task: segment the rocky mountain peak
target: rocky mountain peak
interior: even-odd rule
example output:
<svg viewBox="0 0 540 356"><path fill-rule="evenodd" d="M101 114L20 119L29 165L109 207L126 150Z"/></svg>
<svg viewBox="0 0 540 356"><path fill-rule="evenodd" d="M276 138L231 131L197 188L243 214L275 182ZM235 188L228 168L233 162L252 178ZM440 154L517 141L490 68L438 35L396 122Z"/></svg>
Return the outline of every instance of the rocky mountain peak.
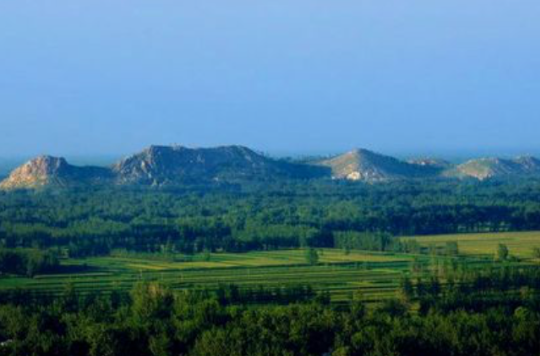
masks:
<svg viewBox="0 0 540 356"><path fill-rule="evenodd" d="M336 157L320 162L320 164L331 168L333 177L339 179L357 180L361 181L374 182L408 178L424 177L436 173L431 167L425 167L405 162L393 157L382 155L366 149L358 148Z"/></svg>
<svg viewBox="0 0 540 356"><path fill-rule="evenodd" d="M27 171L31 173L47 175L55 174L62 170L62 169L66 169L69 165L64 157L56 157L45 155L36 158L30 161L23 165L22 169Z"/></svg>
<svg viewBox="0 0 540 356"><path fill-rule="evenodd" d="M167 184L176 184L184 182L232 181L251 179L256 180L263 180L288 177L306 177L312 174L313 167L294 165L269 158L243 146L224 146L209 148L188 148L180 146L152 146L139 153L131 156L119 162L113 168L119 184L140 184L160 186Z"/></svg>
<svg viewBox="0 0 540 356"><path fill-rule="evenodd" d="M23 187L27 187L32 188L46 185L56 177L69 170L70 166L64 158L43 155L29 161L12 172L7 179L0 183L0 188L7 189L13 189Z"/></svg>

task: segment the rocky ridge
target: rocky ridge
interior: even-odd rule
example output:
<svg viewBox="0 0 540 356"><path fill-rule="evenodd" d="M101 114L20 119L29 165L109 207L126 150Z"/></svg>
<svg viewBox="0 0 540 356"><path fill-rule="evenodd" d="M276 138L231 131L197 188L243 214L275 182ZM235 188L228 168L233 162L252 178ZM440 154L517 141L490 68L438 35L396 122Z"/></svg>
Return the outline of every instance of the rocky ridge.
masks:
<svg viewBox="0 0 540 356"><path fill-rule="evenodd" d="M480 180L540 176L540 160L530 156L523 156L512 159L492 158L473 159L461 164L455 165L443 160L430 158L405 161L363 149L356 149L341 155L329 158L299 162L274 159L242 146L226 146L210 148L189 148L181 146L150 146L149 148L126 158L109 167L75 166L68 163L64 158L48 156L40 156L13 170L9 176L0 183L0 189L6 190L99 185L121 186L126 185L163 186L190 183L200 184L215 182L238 183L249 181L268 181L284 179L340 179L373 183L398 180L419 179L473 179Z"/></svg>

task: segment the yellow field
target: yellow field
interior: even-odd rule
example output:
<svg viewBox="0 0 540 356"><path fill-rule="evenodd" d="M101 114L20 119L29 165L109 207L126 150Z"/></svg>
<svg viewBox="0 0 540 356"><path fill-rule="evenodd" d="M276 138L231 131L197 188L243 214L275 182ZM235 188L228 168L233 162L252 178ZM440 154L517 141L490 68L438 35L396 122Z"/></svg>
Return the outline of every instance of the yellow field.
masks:
<svg viewBox="0 0 540 356"><path fill-rule="evenodd" d="M419 242L423 246L427 246L431 244L435 244L435 246L442 246L449 241L457 241L459 246L459 253L478 255L495 255L499 244L504 244L509 248L510 254L522 258L533 258L533 248L537 247L540 248L540 231L534 231L532 232L512 232L490 233L460 234L409 237L405 239L413 239Z"/></svg>
<svg viewBox="0 0 540 356"><path fill-rule="evenodd" d="M161 271L170 270L205 269L235 267L259 267L282 266L298 265L305 264L305 252L302 250L281 250L277 251L270 251L250 252L242 254L226 253L211 254L209 261L198 260L186 262L173 262L150 260L146 260L136 258L120 257L104 257L91 259L94 263L98 260L100 265L107 265L112 268L115 265L120 265L124 268L128 268L136 270ZM358 251L352 251L346 255L342 250L324 249L319 249L319 262L321 263L382 262L408 261L411 257L397 256L388 253L384 254L373 253Z"/></svg>

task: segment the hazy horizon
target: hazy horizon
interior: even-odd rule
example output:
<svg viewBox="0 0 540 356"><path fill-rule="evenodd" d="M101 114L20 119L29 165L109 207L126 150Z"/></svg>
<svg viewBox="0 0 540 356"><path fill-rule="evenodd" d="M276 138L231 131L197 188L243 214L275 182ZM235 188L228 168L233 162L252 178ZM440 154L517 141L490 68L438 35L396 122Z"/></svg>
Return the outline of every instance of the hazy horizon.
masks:
<svg viewBox="0 0 540 356"><path fill-rule="evenodd" d="M187 2L166 0L119 3L101 0L86 2L21 0L0 3L0 69L0 157L31 157L41 154L71 157L125 156L152 144L180 144L193 147L239 144L276 155L339 153L359 146L390 155L471 156L540 154L539 130L540 54L540 2L529 0L519 2L482 0L473 2L461 0L390 2L358 1L325 2L312 0L257 2L244 0Z"/></svg>
<svg viewBox="0 0 540 356"><path fill-rule="evenodd" d="M379 150L359 145L338 151L334 150L294 151L277 150L267 151L259 149L256 147L247 147L258 152L277 159L282 158L326 157L339 155L355 149L367 149L379 154L395 157L404 160L418 158L434 158L447 160L456 163L462 162L467 160L487 157L510 158L514 158L520 156L536 156L540 158L540 150L492 150L488 149L443 151L429 150L422 151L406 150L390 151L392 150ZM112 164L124 158L140 152L144 149L154 144L147 144L132 152L101 154L51 154L47 152L31 155L0 156L0 172L7 167L14 168L19 165L38 156L44 155L48 155L65 158L70 163L76 165L99 165L103 166ZM223 145L209 146L188 145L186 147L194 149L201 148L217 147ZM162 144L165 146L170 146L173 144Z"/></svg>

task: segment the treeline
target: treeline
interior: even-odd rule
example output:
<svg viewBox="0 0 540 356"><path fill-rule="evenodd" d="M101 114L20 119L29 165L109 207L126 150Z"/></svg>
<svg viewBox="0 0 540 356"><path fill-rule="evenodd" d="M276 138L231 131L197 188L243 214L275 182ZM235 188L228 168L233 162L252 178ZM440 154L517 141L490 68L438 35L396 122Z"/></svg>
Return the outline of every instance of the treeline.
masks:
<svg viewBox="0 0 540 356"><path fill-rule="evenodd" d="M425 314L434 309L445 312L461 310L480 311L503 305L515 308L526 305L529 309L540 310L540 269L536 267L520 267L502 266L486 268L469 268L466 262L457 264L455 262L425 273L416 273L416 280L405 276L401 282L401 299L407 303L419 303L419 312Z"/></svg>
<svg viewBox="0 0 540 356"><path fill-rule="evenodd" d="M37 274L48 273L57 271L60 265L58 257L56 253L49 251L30 250L18 249L10 249L0 248L0 275L7 274L21 275L31 277Z"/></svg>
<svg viewBox="0 0 540 356"><path fill-rule="evenodd" d="M69 286L62 296L51 299L46 303L5 303L0 306L0 354L17 356L22 355L47 356L113 356L118 355L143 356L202 355L241 356L386 356L390 355L409 356L425 355L458 356L482 355L517 356L537 356L540 349L540 299L537 289L531 289L530 293L517 293L512 299L498 298L483 304L470 304L468 299L454 298L452 308L447 308L444 303L435 302L416 313L406 300L399 299L384 301L374 308L367 308L357 296L346 306L335 307L316 297L291 305L260 305L256 307L242 304L239 294L229 287L215 294L203 291L173 292L153 283L139 283L128 295L118 292L107 295L94 295L80 296ZM444 292L430 295L436 301L445 301ZM512 272L515 276L527 272Z"/></svg>
<svg viewBox="0 0 540 356"><path fill-rule="evenodd" d="M394 248L393 236L470 232L540 230L540 181L530 180L504 183L491 182L447 181L407 182L372 185L344 182L305 182L298 184L290 182L248 186L226 186L162 190L158 189L106 189L61 191L0 193L0 243L7 248L45 248L59 246L72 257L109 254L112 249L124 249L139 252L173 252L192 253L221 250L235 252L297 247L302 246L355 248L381 250Z"/></svg>
<svg viewBox="0 0 540 356"><path fill-rule="evenodd" d="M316 293L310 285L282 286L270 287L266 286L248 287L241 288L234 284L226 284L219 286L215 292L218 302L222 305L252 304L256 305L265 304L279 304L286 305L299 302L316 301L326 304L330 303L330 297L328 292Z"/></svg>

